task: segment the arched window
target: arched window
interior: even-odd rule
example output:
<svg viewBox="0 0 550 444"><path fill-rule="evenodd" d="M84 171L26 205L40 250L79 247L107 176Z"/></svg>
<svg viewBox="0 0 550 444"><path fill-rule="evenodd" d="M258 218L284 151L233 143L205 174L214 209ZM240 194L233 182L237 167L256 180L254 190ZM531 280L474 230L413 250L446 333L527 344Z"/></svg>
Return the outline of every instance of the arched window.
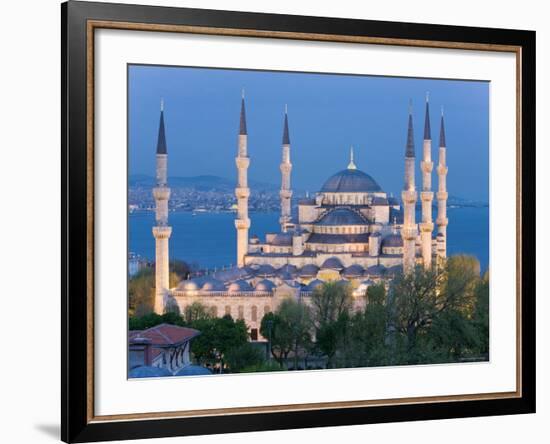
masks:
<svg viewBox="0 0 550 444"><path fill-rule="evenodd" d="M238 319L244 319L244 308L241 304L239 307L238 305Z"/></svg>
<svg viewBox="0 0 550 444"><path fill-rule="evenodd" d="M271 307L269 305L265 305L264 308L264 316L269 313L271 313Z"/></svg>
<svg viewBox="0 0 550 444"><path fill-rule="evenodd" d="M257 322L257 308L256 306L252 306L251 309L251 321L253 322Z"/></svg>
<svg viewBox="0 0 550 444"><path fill-rule="evenodd" d="M213 317L217 317L218 315L218 308L217 306L213 306L210 308L211 314Z"/></svg>
<svg viewBox="0 0 550 444"><path fill-rule="evenodd" d="M231 307L230 305L226 305L225 308L225 315L231 315Z"/></svg>

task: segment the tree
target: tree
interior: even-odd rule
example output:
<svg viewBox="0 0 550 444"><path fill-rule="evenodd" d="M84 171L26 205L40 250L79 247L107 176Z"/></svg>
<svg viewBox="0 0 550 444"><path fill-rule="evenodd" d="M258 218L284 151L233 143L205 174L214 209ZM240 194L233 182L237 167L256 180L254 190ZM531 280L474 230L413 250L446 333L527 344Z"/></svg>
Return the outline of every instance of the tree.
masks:
<svg viewBox="0 0 550 444"><path fill-rule="evenodd" d="M479 282L479 262L474 257L460 255L449 258L444 266L429 271L417 266L411 273L399 275L391 282L389 304L390 327L396 334L393 339L394 351L394 363L412 364L430 362L447 362L451 360L458 360L475 345L476 340L470 319L474 311L476 295L475 291Z"/></svg>
<svg viewBox="0 0 550 444"><path fill-rule="evenodd" d="M278 313L269 312L263 316L260 327L260 333L269 340L270 353L278 363L281 369L292 348L292 344L291 335L288 326Z"/></svg>
<svg viewBox="0 0 550 444"><path fill-rule="evenodd" d="M349 352L345 359L350 367L383 365L388 363L388 354L389 350L386 344L387 333L388 313L386 302L386 290L384 284L376 284L368 287L366 296L367 302L364 310L353 315L351 319L349 346Z"/></svg>
<svg viewBox="0 0 550 444"><path fill-rule="evenodd" d="M204 318L193 321L190 326L200 331L201 335L194 339L192 348L195 358L199 363L208 362L220 363L220 368L223 368L225 355L229 350L240 347L247 342L248 338L247 327L243 320L234 321L229 314L221 318Z"/></svg>
<svg viewBox="0 0 550 444"><path fill-rule="evenodd" d="M243 369L253 367L258 367L262 365L265 360L264 352L256 345L248 342L238 347L230 349L226 354L225 359L226 362L231 371L237 373L242 371Z"/></svg>
<svg viewBox="0 0 550 444"><path fill-rule="evenodd" d="M277 313L282 321L281 325L286 329L285 335L288 339L290 349L293 353L294 363L294 369L298 369L298 363L301 353L306 352L311 345L312 335L312 326L310 309L306 305L291 298L287 298L278 306Z"/></svg>
<svg viewBox="0 0 550 444"><path fill-rule="evenodd" d="M155 282L155 271L154 267L145 267L138 271L134 276L130 277L128 284L128 301L129 315L134 316L141 317L149 313L153 312L154 308ZM179 261L171 261L170 265L169 284L171 288L176 286L183 279L187 278L190 272L190 268L185 262ZM173 304L169 304L169 310L178 312L176 308Z"/></svg>
<svg viewBox="0 0 550 444"><path fill-rule="evenodd" d="M331 368L334 363L334 359L340 347L346 350L346 338L350 322L350 315L352 303L351 285L338 282L328 282L316 288L311 298L312 316L315 331L316 345L320 352L327 356L327 368Z"/></svg>
<svg viewBox="0 0 550 444"><path fill-rule="evenodd" d="M169 312L161 315L154 313L150 313L141 317L129 317L129 330L144 330L164 323L169 324L181 326L185 326L187 325L182 317L177 314L172 312Z"/></svg>
<svg viewBox="0 0 550 444"><path fill-rule="evenodd" d="M185 308L184 313L184 317L186 322L190 324L198 320L205 319L209 319L212 317L210 312L207 307L199 302L194 302Z"/></svg>

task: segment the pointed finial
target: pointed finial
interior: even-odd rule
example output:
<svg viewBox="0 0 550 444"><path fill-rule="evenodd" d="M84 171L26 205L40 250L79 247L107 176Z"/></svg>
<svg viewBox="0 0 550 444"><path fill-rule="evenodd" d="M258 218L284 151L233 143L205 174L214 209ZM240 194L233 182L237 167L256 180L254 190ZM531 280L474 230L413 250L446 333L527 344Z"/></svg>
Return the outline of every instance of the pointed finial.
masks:
<svg viewBox="0 0 550 444"><path fill-rule="evenodd" d="M356 166L354 162L354 153L353 146L351 146L350 149L350 161L347 168L351 170L355 170L356 168Z"/></svg>
<svg viewBox="0 0 550 444"><path fill-rule="evenodd" d="M165 99L161 98L160 103L160 111L163 112L164 110L164 100Z"/></svg>
<svg viewBox="0 0 550 444"><path fill-rule="evenodd" d="M412 115L413 109L413 104L412 99L409 99L409 105L408 109L409 115Z"/></svg>
<svg viewBox="0 0 550 444"><path fill-rule="evenodd" d="M442 147L446 147L446 142L445 131L444 120L443 107L442 110L441 116L440 131L440 141L439 146Z"/></svg>
<svg viewBox="0 0 550 444"><path fill-rule="evenodd" d="M431 128L430 124L429 103L429 92L426 92L426 104L425 117L424 136L424 140L431 140Z"/></svg>
<svg viewBox="0 0 550 444"><path fill-rule="evenodd" d="M285 114L289 113L288 112L288 106L289 105L285 104Z"/></svg>
<svg viewBox="0 0 550 444"><path fill-rule="evenodd" d="M290 141L288 123L288 111L286 103L285 105L284 122L283 133L282 144L285 145L290 145Z"/></svg>
<svg viewBox="0 0 550 444"><path fill-rule="evenodd" d="M157 149L156 154L167 154L167 147L165 130L164 117L164 101L165 100L161 99L160 106L160 118L158 134L157 145Z"/></svg>
<svg viewBox="0 0 550 444"><path fill-rule="evenodd" d="M245 89L243 88L242 87L241 94L242 99L246 98L245 97Z"/></svg>
<svg viewBox="0 0 550 444"><path fill-rule="evenodd" d="M239 134L242 135L247 135L246 116L245 106L244 89L242 91L241 109L240 116Z"/></svg>
<svg viewBox="0 0 550 444"><path fill-rule="evenodd" d="M413 128L412 105L412 100L410 100L409 105L408 127L407 134L406 150L405 157L412 158L416 157L415 156L414 137Z"/></svg>

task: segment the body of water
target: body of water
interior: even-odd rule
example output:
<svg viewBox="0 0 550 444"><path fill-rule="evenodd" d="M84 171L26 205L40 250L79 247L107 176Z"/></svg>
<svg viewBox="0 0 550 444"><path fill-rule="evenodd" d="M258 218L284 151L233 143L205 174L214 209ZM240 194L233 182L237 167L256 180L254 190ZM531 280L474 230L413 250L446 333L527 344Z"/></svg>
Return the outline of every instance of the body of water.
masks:
<svg viewBox="0 0 550 444"><path fill-rule="evenodd" d="M169 214L169 223L172 228L172 235L170 241L170 257L206 268L220 267L235 264L236 246L236 232L234 224L235 213L199 213L195 216L186 212L174 212ZM489 263L489 207L475 208L466 207L464 208L448 208L449 224L447 228L448 239L447 244L449 255L464 253L476 256L480 262L482 270L487 270ZM152 235L152 228L154 224L154 212L137 212L129 215L129 250L146 258L154 259L154 239ZM263 242L266 233L279 231L279 213L250 213L251 224L250 235L258 235Z"/></svg>

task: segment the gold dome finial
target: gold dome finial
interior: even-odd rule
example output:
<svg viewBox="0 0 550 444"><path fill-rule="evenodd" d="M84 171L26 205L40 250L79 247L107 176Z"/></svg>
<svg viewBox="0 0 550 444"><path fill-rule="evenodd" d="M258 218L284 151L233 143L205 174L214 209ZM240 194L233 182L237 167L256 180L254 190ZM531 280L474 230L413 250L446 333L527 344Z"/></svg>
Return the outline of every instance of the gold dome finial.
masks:
<svg viewBox="0 0 550 444"><path fill-rule="evenodd" d="M350 151L350 161L347 168L351 170L353 170L357 169L357 168L354 162L354 153L353 146L351 146Z"/></svg>

